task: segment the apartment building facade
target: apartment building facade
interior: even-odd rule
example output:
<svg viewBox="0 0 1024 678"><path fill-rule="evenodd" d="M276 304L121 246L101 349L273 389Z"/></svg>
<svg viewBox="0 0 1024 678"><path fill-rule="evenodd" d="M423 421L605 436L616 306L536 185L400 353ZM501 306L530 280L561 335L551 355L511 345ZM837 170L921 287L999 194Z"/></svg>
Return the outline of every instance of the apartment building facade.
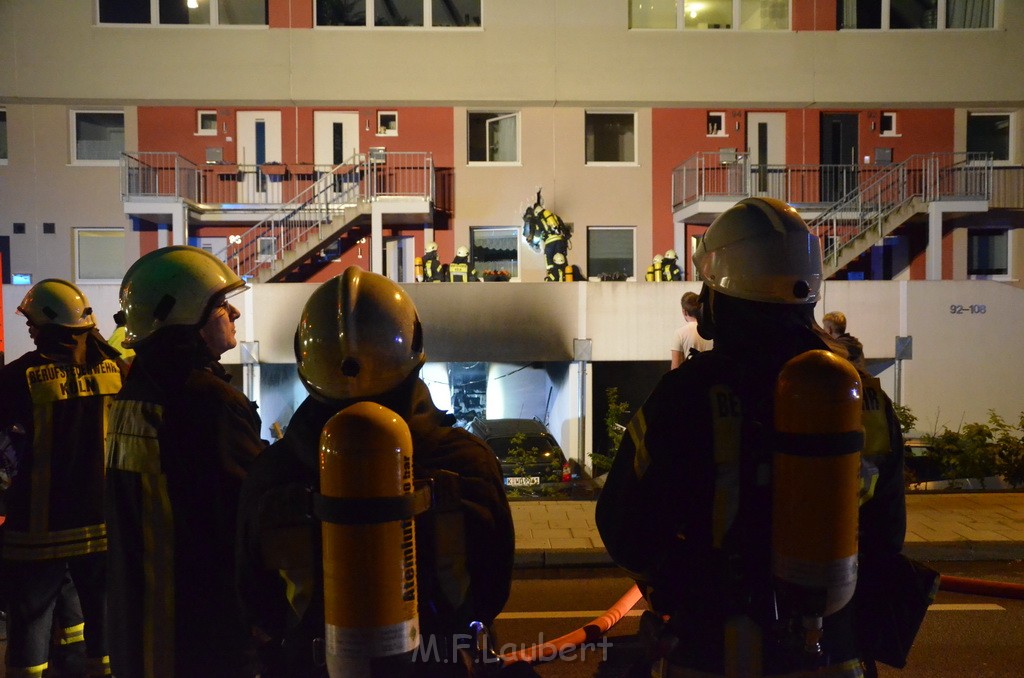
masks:
<svg viewBox="0 0 1024 678"><path fill-rule="evenodd" d="M520 238L523 210L537 198L574 227L569 259L593 281L614 276L641 282L653 256L674 248L684 260L715 215L746 195L767 195L791 201L817 229L832 257L832 280L957 281L986 278L1020 286L1024 246L1019 230L1024 203L1024 3L997 0L460 0L5 0L0 7L0 163L0 247L5 285L57 276L88 284L114 283L136 256L168 243L204 245L258 280L319 281L354 263L412 282L425 242L437 241L443 262L469 246L478 272L502 269L524 284L543 280L546 262ZM630 360L626 343L610 359Z"/></svg>

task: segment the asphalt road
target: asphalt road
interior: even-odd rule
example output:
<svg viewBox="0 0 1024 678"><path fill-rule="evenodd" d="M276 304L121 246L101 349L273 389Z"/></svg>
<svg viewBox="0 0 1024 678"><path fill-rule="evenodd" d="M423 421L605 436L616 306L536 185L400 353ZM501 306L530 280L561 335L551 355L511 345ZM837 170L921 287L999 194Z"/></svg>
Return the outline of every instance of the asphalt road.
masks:
<svg viewBox="0 0 1024 678"><path fill-rule="evenodd" d="M880 665L880 675L908 678L1013 677L1024 675L1024 600L1000 599L941 591L935 603L927 614L905 669L898 670ZM628 589L631 582L610 568L588 570L520 572L513 586L512 598L496 624L499 648L514 649L555 638L589 622L617 600ZM642 654L636 639L639 611L635 610L612 629L605 644L598 644L534 666L535 674L544 678L622 678ZM932 563L934 568L947 575L1024 584L1024 561L1009 563Z"/></svg>

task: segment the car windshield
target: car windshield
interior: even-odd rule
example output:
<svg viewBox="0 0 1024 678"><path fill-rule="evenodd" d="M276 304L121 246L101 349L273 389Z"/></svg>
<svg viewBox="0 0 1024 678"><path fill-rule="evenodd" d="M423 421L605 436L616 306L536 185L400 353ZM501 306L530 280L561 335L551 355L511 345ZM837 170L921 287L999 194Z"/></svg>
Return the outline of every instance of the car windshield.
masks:
<svg viewBox="0 0 1024 678"><path fill-rule="evenodd" d="M536 447L538 458L545 458L545 453L551 453L554 449L550 440L542 436L532 435L527 435L522 447L528 451L532 451ZM507 437L492 437L487 440L498 459L503 460L507 458L512 441L512 436Z"/></svg>

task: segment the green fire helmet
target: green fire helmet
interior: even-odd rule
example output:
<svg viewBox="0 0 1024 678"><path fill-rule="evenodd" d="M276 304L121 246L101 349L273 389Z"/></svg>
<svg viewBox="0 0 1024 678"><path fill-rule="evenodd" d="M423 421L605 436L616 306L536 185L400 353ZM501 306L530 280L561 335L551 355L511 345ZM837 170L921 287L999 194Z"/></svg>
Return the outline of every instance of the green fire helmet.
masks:
<svg viewBox="0 0 1024 678"><path fill-rule="evenodd" d="M61 279L52 278L40 281L31 288L17 308L17 312L26 317L29 322L36 326L56 325L72 329L87 329L96 327L92 309L84 293L76 285Z"/></svg>

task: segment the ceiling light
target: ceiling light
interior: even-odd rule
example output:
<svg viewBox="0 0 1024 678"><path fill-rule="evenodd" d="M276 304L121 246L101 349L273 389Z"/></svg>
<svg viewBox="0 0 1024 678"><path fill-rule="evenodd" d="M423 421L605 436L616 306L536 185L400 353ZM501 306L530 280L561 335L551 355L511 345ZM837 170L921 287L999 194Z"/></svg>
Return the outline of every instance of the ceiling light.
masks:
<svg viewBox="0 0 1024 678"><path fill-rule="evenodd" d="M198 0L187 0L187 7L190 9L198 9L199 5L198 4Z"/></svg>

